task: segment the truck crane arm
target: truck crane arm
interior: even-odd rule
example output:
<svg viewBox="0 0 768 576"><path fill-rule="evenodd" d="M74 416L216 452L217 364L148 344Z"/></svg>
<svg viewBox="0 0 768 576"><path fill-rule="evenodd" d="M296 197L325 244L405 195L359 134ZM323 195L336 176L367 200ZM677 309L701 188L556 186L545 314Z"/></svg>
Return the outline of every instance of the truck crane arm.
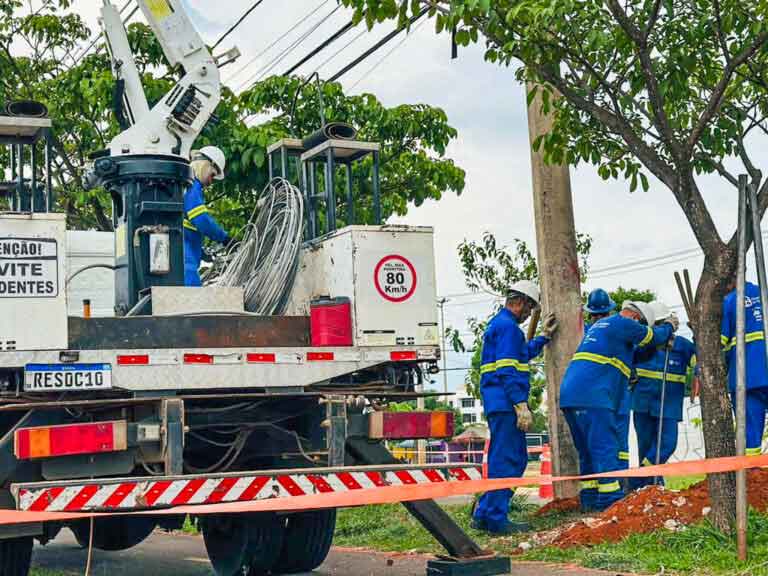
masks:
<svg viewBox="0 0 768 576"><path fill-rule="evenodd" d="M194 142L213 114L221 98L221 80L218 66L184 9L180 0L136 0L159 42L170 66L181 69L183 75L176 85L150 109L141 82L141 77L135 63L124 25L116 8L109 0L105 0L101 13L101 22L112 61L112 68L119 85L122 98L124 117L129 127L112 140L109 147L111 156L137 155L153 155L189 157Z"/></svg>

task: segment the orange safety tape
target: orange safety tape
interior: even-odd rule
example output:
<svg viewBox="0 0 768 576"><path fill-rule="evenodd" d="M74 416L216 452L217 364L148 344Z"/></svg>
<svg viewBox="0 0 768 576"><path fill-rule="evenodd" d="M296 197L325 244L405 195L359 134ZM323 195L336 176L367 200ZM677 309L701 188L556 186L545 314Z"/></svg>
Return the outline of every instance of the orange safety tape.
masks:
<svg viewBox="0 0 768 576"><path fill-rule="evenodd" d="M0 525L54 521L62 521L103 516L126 515L173 515L192 514L196 515L275 511L287 512L329 508L336 508L443 498L502 489L539 485L551 482L548 477L473 480L406 486L391 486L337 493L318 494L223 504L189 505L166 509L115 514L91 513L33 512L0 510ZM721 473L768 466L768 455L757 456L725 457L634 468L593 475L558 477L551 477L552 482L602 478L642 477Z"/></svg>

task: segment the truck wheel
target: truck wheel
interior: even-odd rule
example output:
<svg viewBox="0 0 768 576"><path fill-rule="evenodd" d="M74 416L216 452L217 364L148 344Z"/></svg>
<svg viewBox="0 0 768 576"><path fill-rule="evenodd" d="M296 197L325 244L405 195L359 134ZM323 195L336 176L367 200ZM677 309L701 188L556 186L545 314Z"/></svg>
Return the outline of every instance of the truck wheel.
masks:
<svg viewBox="0 0 768 576"><path fill-rule="evenodd" d="M129 549L143 542L154 530L156 526L156 519L136 517L132 518L115 517L94 520L93 548L107 551L117 551ZM78 543L83 549L89 546L90 520L82 520L69 525Z"/></svg>
<svg viewBox="0 0 768 576"><path fill-rule="evenodd" d="M29 537L10 539L0 541L0 573L4 576L27 576L30 569L33 544L33 539Z"/></svg>
<svg viewBox="0 0 768 576"><path fill-rule="evenodd" d="M280 552L285 528L284 520L273 513L259 513L255 514L234 514L207 516L201 518L202 529L207 552L213 568L217 576L239 576L246 573L250 576L255 576L267 573L272 567Z"/></svg>
<svg viewBox="0 0 768 576"><path fill-rule="evenodd" d="M332 543L336 522L336 509L328 509L302 513L289 516L287 522L287 527L280 556L273 569L275 573L289 574L312 571L323 563L327 556Z"/></svg>

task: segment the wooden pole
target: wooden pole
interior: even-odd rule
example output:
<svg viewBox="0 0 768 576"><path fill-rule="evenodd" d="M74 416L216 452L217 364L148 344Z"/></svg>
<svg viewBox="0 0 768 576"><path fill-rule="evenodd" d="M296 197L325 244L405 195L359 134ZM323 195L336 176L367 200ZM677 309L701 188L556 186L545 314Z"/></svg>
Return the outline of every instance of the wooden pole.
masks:
<svg viewBox="0 0 768 576"><path fill-rule="evenodd" d="M569 171L568 165L545 165L542 153L531 150L532 160L534 211L537 241L538 267L542 293L542 307L545 313L554 313L560 322L559 330L546 350L545 372L547 383L547 400L550 442L554 476L578 474L578 457L569 431L559 406L559 393L560 383L567 367L583 336L583 321L579 271ZM541 95L543 90L539 89L528 111L530 143L552 129L553 117L541 113ZM560 498L575 496L578 492L578 485L574 482L555 484L555 497Z"/></svg>

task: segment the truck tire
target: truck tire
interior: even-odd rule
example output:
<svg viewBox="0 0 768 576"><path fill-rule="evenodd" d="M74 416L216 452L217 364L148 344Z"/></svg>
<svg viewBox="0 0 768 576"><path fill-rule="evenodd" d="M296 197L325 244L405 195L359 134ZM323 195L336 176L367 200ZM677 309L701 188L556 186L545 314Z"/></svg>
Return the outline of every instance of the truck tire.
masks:
<svg viewBox="0 0 768 576"><path fill-rule="evenodd" d="M0 541L0 573L4 576L27 576L30 569L33 544L33 537L24 537L22 538L10 539Z"/></svg>
<svg viewBox="0 0 768 576"><path fill-rule="evenodd" d="M289 516L287 520L287 527L280 556L272 571L277 574L290 574L313 571L325 561L332 543L336 522L336 509L327 509L297 514Z"/></svg>
<svg viewBox="0 0 768 576"><path fill-rule="evenodd" d="M154 530L156 526L156 519L136 517L131 518L123 517L113 517L94 520L93 547L100 550L109 551L117 551L126 550L143 542ZM71 524L70 528L74 534L79 545L84 548L88 548L90 532L90 520L82 520Z"/></svg>
<svg viewBox="0 0 768 576"><path fill-rule="evenodd" d="M244 574L255 576L266 574L271 570L281 551L285 529L285 519L273 513L258 513L254 514L230 514L201 517L201 523L204 540L210 561L217 576L240 576Z"/></svg>

